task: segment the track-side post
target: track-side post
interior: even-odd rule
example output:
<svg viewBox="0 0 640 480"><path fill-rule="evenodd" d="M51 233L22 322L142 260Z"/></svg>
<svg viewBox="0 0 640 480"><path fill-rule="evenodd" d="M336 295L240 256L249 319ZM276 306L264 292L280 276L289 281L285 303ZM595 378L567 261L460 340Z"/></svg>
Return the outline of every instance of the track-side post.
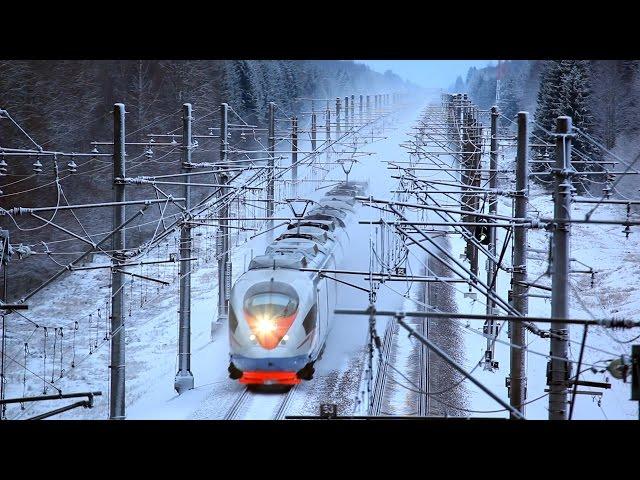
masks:
<svg viewBox="0 0 640 480"><path fill-rule="evenodd" d="M351 110L350 110L351 126L353 127L355 119L355 95L352 94L351 97Z"/></svg>
<svg viewBox="0 0 640 480"><path fill-rule="evenodd" d="M275 193L274 189L275 169L275 102L269 102L268 109L268 163L267 200L267 217L269 217L268 224L268 229L272 229L274 225L274 220L270 218L274 216L274 207Z"/></svg>
<svg viewBox="0 0 640 480"><path fill-rule="evenodd" d="M190 194L191 189L190 182L190 175L184 175L184 192L186 213L180 229L179 268L179 322L178 345L178 369L174 381L174 388L179 394L194 388L194 378L190 368L191 346L191 260L192 241L189 209L191 209ZM191 161L192 139L191 131L192 113L192 107L191 103L184 103L183 107L182 152L182 173L188 173L192 170Z"/></svg>
<svg viewBox="0 0 640 480"><path fill-rule="evenodd" d="M350 127L349 118L349 97L345 95L344 100L344 115L345 127L347 131L348 131Z"/></svg>
<svg viewBox="0 0 640 480"><path fill-rule="evenodd" d="M337 97L336 100L336 139L339 139L341 132L341 119L340 115L341 111L341 101L339 97Z"/></svg>
<svg viewBox="0 0 640 480"><path fill-rule="evenodd" d="M567 116L561 116L557 118L556 155L554 206L554 217L556 221L553 231L552 258L552 307L551 316L555 318L568 318L569 313L568 287L570 259L571 181L570 176L571 164L572 118ZM550 354L553 358L549 361L547 382L549 386L549 420L566 420L568 415L567 407L569 380L571 376L571 367L567 360L568 353L569 328L567 323L560 321L551 323Z"/></svg>
<svg viewBox="0 0 640 480"><path fill-rule="evenodd" d="M317 148L317 117L315 111L312 111L311 118L311 148L314 154Z"/></svg>
<svg viewBox="0 0 640 480"><path fill-rule="evenodd" d="M325 112L325 140L327 144L331 141L331 111L328 107Z"/></svg>
<svg viewBox="0 0 640 480"><path fill-rule="evenodd" d="M218 262L218 312L216 320L212 323L211 330L211 337L213 338L216 330L228 320L228 302L230 290L231 273L230 271L231 265L229 261L230 235L230 229L228 228L229 208L229 202L225 196L229 190L226 186L229 179L227 172L222 171L217 174L219 184L224 186L220 188L220 197L225 199L221 202L219 209L218 229L216 233L216 255ZM222 103L220 106L221 122L220 127L220 169L225 170L228 160L228 137L229 133L228 128L228 104ZM272 168L269 172L273 172ZM269 177L271 181L273 177Z"/></svg>
<svg viewBox="0 0 640 480"><path fill-rule="evenodd" d="M526 333L523 322L511 321L509 327L511 347L510 352L510 365L509 390L510 404L524 415L524 404L526 400L526 374L525 361ZM526 226L514 226L513 240L512 267L512 306L523 316L528 315L528 288L526 284L527 276L527 253L528 231ZM528 190L529 186L528 181L529 172L528 163L529 148L528 131L528 112L519 112L517 118L516 191L514 195L514 213L516 218L526 218L527 214Z"/></svg>
<svg viewBox="0 0 640 480"><path fill-rule="evenodd" d="M124 316L125 308L124 301L125 279L120 266L125 260L126 238L124 229L119 229L112 238L112 248L113 254L111 278L111 325L110 340L111 344L110 375L110 420L125 420L125 410L125 331ZM117 102L114 106L114 127L113 180L114 202L126 202L125 179L126 175L125 162L125 105ZM126 205L114 205L113 227L114 231L125 222Z"/></svg>
<svg viewBox="0 0 640 480"><path fill-rule="evenodd" d="M293 116L291 120L291 165L292 185L293 197L297 197L298 167L297 163L298 161L298 134L297 117Z"/></svg>
<svg viewBox="0 0 640 480"><path fill-rule="evenodd" d="M498 108L494 105L491 109L490 138L489 187L491 190L488 200L488 210L491 215L497 215L497 196L494 192L497 187L497 170L498 166L497 155L498 144L497 137ZM484 333L493 338L487 338L487 348L485 352L485 358L484 369L493 371L494 365L495 343L493 339L497 337L497 326L495 320L487 320L484 325ZM495 293L497 289L497 278L493 280L498 270L496 264L491 258L487 258L487 264L486 268L487 276L487 284L493 287L491 290ZM489 226L487 232L489 239L488 249L492 256L495 257L497 248L497 231L496 227ZM495 305L490 295L487 295L486 302L486 313L489 315L495 314L494 309ZM490 220L490 224L496 221Z"/></svg>
<svg viewBox="0 0 640 480"><path fill-rule="evenodd" d="M368 123L371 119L371 108L370 95L366 95L366 117Z"/></svg>

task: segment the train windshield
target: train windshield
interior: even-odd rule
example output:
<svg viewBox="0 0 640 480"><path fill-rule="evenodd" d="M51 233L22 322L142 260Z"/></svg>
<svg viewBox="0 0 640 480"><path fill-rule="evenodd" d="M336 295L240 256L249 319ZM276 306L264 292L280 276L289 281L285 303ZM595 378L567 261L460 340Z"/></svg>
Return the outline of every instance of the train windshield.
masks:
<svg viewBox="0 0 640 480"><path fill-rule="evenodd" d="M294 314L297 310L298 304L297 300L286 294L271 292L259 293L249 297L245 302L245 309L249 313L254 316L283 317L287 317Z"/></svg>

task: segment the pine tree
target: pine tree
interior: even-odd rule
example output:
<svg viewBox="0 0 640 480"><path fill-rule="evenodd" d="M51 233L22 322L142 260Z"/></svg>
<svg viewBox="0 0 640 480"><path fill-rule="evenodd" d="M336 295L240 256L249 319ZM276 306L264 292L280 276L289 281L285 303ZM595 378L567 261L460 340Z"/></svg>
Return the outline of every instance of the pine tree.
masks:
<svg viewBox="0 0 640 480"><path fill-rule="evenodd" d="M558 116L570 116L574 127L587 134L594 136L595 122L592 110L593 100L592 95L590 66L588 61L580 60L563 60L559 61L547 61L542 72L535 116L534 143L540 143L540 139L551 144L555 144L554 134L556 126L556 120ZM597 162L600 158L600 153L597 147L581 134L575 136L573 142L573 160L585 160ZM551 146L548 150L550 163L555 160L555 148ZM586 187L576 180L574 184L582 190ZM538 165L539 169L543 169L542 165ZM583 170L581 165L577 170Z"/></svg>
<svg viewBox="0 0 640 480"><path fill-rule="evenodd" d="M592 95L589 61L582 61L566 60L561 62L561 85L560 96L562 100L561 114L572 117L573 125L593 137L595 122L591 107ZM582 135L577 135L573 143L574 148L590 160L598 161L598 148L590 142Z"/></svg>
<svg viewBox="0 0 640 480"><path fill-rule="evenodd" d="M540 83L537 96L537 103L534 118L536 124L533 130L533 143L540 143L541 140L547 143L553 143L554 139L548 132L554 132L556 119L560 115L561 109L561 101L559 97L561 84L561 74L560 61L546 61L540 76Z"/></svg>
<svg viewBox="0 0 640 480"><path fill-rule="evenodd" d="M501 113L509 119L513 119L520 110L521 102L521 90L518 83L514 78L506 78L501 85L501 98L498 106Z"/></svg>

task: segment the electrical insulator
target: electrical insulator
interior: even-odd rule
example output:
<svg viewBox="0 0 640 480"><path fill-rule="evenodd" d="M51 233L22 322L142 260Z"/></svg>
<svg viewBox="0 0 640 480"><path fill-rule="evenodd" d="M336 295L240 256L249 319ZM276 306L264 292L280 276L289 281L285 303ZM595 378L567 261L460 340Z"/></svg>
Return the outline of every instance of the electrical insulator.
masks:
<svg viewBox="0 0 640 480"><path fill-rule="evenodd" d="M624 230L621 232L625 233L625 237L628 238L630 233L631 233L630 226L628 225L626 225Z"/></svg>
<svg viewBox="0 0 640 480"><path fill-rule="evenodd" d="M224 252L223 251L223 241L222 234L218 234L216 237L216 252L217 256L221 256Z"/></svg>
<svg viewBox="0 0 640 480"><path fill-rule="evenodd" d="M225 291L225 299L228 300L230 299L230 294L232 286L232 263L228 262L226 265Z"/></svg>
<svg viewBox="0 0 640 480"><path fill-rule="evenodd" d="M7 166L8 166L4 159L0 160L0 176L5 176L7 173Z"/></svg>
<svg viewBox="0 0 640 480"><path fill-rule="evenodd" d="M171 145L177 145L177 141L176 141L175 137L173 137L171 143Z"/></svg>
<svg viewBox="0 0 640 480"><path fill-rule="evenodd" d="M33 171L36 173L41 173L42 171L42 164L39 160L35 160L37 161L33 163Z"/></svg>
<svg viewBox="0 0 640 480"><path fill-rule="evenodd" d="M630 372L631 360L627 355L623 355L619 358L611 361L608 365L606 369L613 377L617 379L621 379L626 382L627 377Z"/></svg>
<svg viewBox="0 0 640 480"><path fill-rule="evenodd" d="M153 152L151 148L149 146L144 153L144 154L146 158L150 158L153 157Z"/></svg>
<svg viewBox="0 0 640 480"><path fill-rule="evenodd" d="M76 173L77 171L77 165L72 159L67 165L68 168L70 173Z"/></svg>
<svg viewBox="0 0 640 480"><path fill-rule="evenodd" d="M149 141L149 143L155 143L155 139L152 137Z"/></svg>

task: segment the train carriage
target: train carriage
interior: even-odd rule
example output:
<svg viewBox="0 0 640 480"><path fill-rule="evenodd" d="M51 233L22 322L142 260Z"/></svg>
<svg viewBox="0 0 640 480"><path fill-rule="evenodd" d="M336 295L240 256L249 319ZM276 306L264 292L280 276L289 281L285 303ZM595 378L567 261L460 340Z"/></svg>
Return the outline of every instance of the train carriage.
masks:
<svg viewBox="0 0 640 480"><path fill-rule="evenodd" d="M311 380L314 372L314 364L322 352L331 326L332 313L336 304L337 282L321 277L316 271L300 271L301 268L332 270L339 264L348 240L346 229L355 212L355 196L363 194L366 188L363 183L350 182L340 184L325 194L308 213L288 226L287 230L266 247L265 254L253 258L248 269L235 283L231 291L229 306L229 339L230 353L229 376L243 384L296 384L303 380Z"/></svg>

